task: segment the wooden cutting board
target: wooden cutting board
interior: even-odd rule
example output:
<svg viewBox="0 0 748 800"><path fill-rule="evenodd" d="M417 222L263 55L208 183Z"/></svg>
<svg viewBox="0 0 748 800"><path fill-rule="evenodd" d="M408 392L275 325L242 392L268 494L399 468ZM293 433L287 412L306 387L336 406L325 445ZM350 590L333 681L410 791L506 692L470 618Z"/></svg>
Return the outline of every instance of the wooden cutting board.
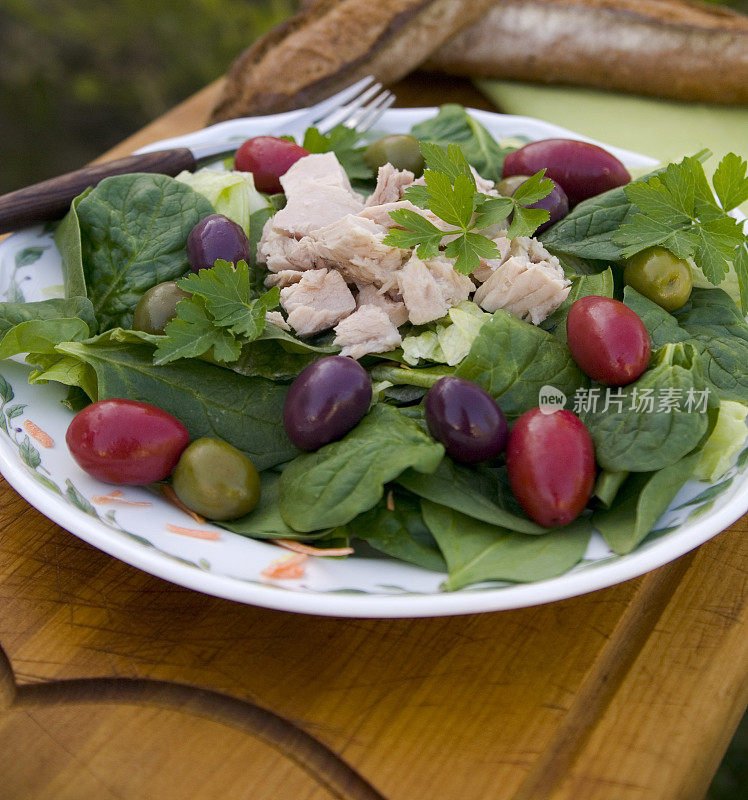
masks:
<svg viewBox="0 0 748 800"><path fill-rule="evenodd" d="M99 552L49 521L0 481L0 797L4 800L234 800L618 800L695 800L702 797L748 701L748 517L680 560L625 584L566 601L523 610L449 618L383 621L320 618L269 611L206 596L162 581ZM143 144L201 127L218 88L213 84L124 143L111 154L122 155ZM434 104L445 98L485 106L467 83L415 76L397 87L402 105Z"/></svg>

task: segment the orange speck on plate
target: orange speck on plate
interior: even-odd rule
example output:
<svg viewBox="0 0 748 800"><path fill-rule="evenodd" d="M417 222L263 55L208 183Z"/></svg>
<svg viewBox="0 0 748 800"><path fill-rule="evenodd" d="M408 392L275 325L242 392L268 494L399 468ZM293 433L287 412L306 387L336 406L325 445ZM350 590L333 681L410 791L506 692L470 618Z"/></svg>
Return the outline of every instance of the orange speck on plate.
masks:
<svg viewBox="0 0 748 800"><path fill-rule="evenodd" d="M220 531L210 530L204 530L187 528L170 524L166 524L166 530L173 533L200 539L214 541L219 539L221 535Z"/></svg>
<svg viewBox="0 0 748 800"><path fill-rule="evenodd" d="M292 551L310 556L337 557L350 555L354 553L354 549L350 547L332 548L327 549L314 547L294 540L276 539L275 543L280 546Z"/></svg>
<svg viewBox="0 0 748 800"><path fill-rule="evenodd" d="M55 443L51 437L31 420L26 420L22 425L29 435L45 448L53 448Z"/></svg>
<svg viewBox="0 0 748 800"><path fill-rule="evenodd" d="M273 561L263 570L261 574L266 577L274 579L298 579L303 577L305 573L305 563L310 556L300 553L295 554Z"/></svg>
<svg viewBox="0 0 748 800"><path fill-rule="evenodd" d="M166 500L192 518L197 524L203 524L207 521L205 518L186 506L178 497L172 486L168 484L162 484L160 488Z"/></svg>
<svg viewBox="0 0 748 800"><path fill-rule="evenodd" d="M98 504L118 503L124 505L136 507L149 507L153 505L150 502L129 500L124 498L122 491L117 490L112 492L108 495L96 495L92 497L92 502Z"/></svg>

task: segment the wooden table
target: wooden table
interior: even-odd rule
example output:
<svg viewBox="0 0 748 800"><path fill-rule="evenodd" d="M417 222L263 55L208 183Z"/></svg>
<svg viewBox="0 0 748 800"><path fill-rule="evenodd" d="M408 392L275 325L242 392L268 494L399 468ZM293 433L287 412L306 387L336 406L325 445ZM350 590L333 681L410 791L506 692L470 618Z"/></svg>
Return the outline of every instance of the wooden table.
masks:
<svg viewBox="0 0 748 800"><path fill-rule="evenodd" d="M694 552L639 579L574 599L517 611L438 619L381 621L319 618L264 610L210 597L162 581L95 550L40 515L3 482L0 487L0 797L6 800L161 800L182 799L321 800L688 800L702 797L748 701L747 517ZM202 127L217 86L204 90L115 149L119 155L151 141ZM431 104L446 96L472 104L484 104L466 83L433 83L421 76L397 87L404 104Z"/></svg>

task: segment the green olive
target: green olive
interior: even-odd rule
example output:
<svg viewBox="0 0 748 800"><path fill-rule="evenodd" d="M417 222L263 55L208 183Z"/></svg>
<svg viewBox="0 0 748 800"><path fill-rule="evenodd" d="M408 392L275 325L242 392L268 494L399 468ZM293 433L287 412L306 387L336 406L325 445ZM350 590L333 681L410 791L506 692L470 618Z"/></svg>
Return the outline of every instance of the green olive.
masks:
<svg viewBox="0 0 748 800"><path fill-rule="evenodd" d="M225 441L209 438L200 438L191 443L183 452L172 476L173 488L179 499L189 508L210 519L219 520L234 519L250 512L257 506L260 496L260 483L258 473L251 461L238 450Z"/></svg>
<svg viewBox="0 0 748 800"><path fill-rule="evenodd" d="M668 311L673 311L683 306L690 297L693 284L692 274L688 262L676 257L666 249L659 247L653 247L636 254L626 261L623 276L625 283Z"/></svg>
<svg viewBox="0 0 748 800"><path fill-rule="evenodd" d="M388 163L401 170L409 170L417 176L422 174L424 166L424 160L420 150L420 145L417 139L411 135L401 134L392 134L379 139L368 146L364 152L364 159L373 171Z"/></svg>
<svg viewBox="0 0 748 800"><path fill-rule="evenodd" d="M163 334L166 324L176 316L176 306L179 301L191 295L180 289L174 281L168 281L157 285L146 291L141 297L134 312L132 325L133 329L152 334Z"/></svg>
<svg viewBox="0 0 748 800"><path fill-rule="evenodd" d="M501 196L508 197L512 197L517 188L528 180L530 176L522 175L515 175L502 179L495 187Z"/></svg>

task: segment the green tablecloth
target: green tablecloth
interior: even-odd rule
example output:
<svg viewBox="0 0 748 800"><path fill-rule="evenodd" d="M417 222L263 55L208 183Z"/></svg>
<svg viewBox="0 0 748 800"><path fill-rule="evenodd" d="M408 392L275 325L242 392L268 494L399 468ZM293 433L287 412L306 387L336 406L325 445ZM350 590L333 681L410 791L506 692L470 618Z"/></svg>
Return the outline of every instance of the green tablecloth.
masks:
<svg viewBox="0 0 748 800"><path fill-rule="evenodd" d="M712 173L722 155L731 151L748 159L748 108L685 103L586 89L483 80L476 84L502 112L529 116L555 123L604 142L654 157L663 161L673 161L707 147L716 155L705 164L708 175ZM748 202L740 208L748 215Z"/></svg>

